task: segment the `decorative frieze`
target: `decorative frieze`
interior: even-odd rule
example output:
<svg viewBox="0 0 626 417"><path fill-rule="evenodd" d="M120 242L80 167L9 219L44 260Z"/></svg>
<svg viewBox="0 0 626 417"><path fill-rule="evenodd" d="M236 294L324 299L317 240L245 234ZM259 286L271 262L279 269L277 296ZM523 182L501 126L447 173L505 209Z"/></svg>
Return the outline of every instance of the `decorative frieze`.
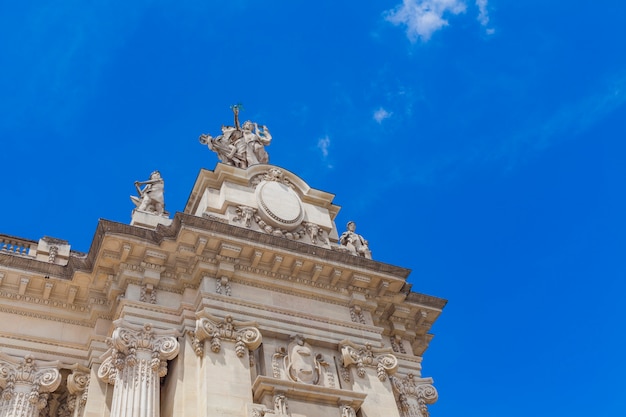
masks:
<svg viewBox="0 0 626 417"><path fill-rule="evenodd" d="M209 342L211 350L215 353L220 352L222 345L222 341L228 341L235 342L235 351L238 357L243 357L248 350L254 350L259 347L262 341L262 337L260 331L256 328L257 324L254 322L242 322L234 321L232 316L228 315L223 319L218 318L205 311L202 311L197 314L196 326L195 331L190 333L195 352L199 356L203 356L204 352L204 345L205 341Z"/></svg>
<svg viewBox="0 0 626 417"><path fill-rule="evenodd" d="M393 354L389 353L390 349L380 349L374 348L369 343L364 346L360 346L348 341L344 341L340 343L343 362L344 367L352 366L356 366L356 372L359 377L364 377L366 372L365 367L372 367L376 369L378 380L385 381L389 375L391 375L397 371L398 365L397 359Z"/></svg>
<svg viewBox="0 0 626 417"><path fill-rule="evenodd" d="M58 361L50 362L36 362L34 356L28 355L21 360L16 360L5 354L0 353L0 387L2 391L0 398L0 416L15 417L37 417L40 411L46 407L49 393L57 389L61 382L61 378Z"/></svg>

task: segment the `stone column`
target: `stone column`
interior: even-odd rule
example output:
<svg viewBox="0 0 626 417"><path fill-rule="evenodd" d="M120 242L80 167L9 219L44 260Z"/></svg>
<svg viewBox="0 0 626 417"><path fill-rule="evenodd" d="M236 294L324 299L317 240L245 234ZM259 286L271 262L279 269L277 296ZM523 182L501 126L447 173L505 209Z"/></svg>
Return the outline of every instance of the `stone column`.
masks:
<svg viewBox="0 0 626 417"><path fill-rule="evenodd" d="M58 361L52 362L35 362L33 355L27 355L23 360L17 361L7 355L0 353L0 387L2 391L0 395L0 417L38 417L39 411L46 406L49 393L57 389L61 382L61 376L58 369L59 365Z"/></svg>
<svg viewBox="0 0 626 417"><path fill-rule="evenodd" d="M151 324L139 326L118 320L113 323L117 326L111 337L106 340L110 348L102 358L106 358L98 370L98 377L114 386L110 417L159 417L160 409L159 393L160 383L159 378L167 374L167 360L171 360L178 354L179 344L175 337L176 331L161 331L153 329Z"/></svg>

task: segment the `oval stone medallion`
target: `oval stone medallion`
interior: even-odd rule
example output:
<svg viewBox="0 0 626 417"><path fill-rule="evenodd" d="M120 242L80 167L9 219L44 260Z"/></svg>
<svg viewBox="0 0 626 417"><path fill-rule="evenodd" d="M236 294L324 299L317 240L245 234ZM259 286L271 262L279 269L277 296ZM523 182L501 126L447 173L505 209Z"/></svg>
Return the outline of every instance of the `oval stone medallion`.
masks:
<svg viewBox="0 0 626 417"><path fill-rule="evenodd" d="M263 181L257 187L256 192L256 196L258 204L258 212L263 219L269 224L273 226L288 230L292 230L299 226L304 217L304 212L301 201L296 193L289 187L281 183L274 181Z"/></svg>

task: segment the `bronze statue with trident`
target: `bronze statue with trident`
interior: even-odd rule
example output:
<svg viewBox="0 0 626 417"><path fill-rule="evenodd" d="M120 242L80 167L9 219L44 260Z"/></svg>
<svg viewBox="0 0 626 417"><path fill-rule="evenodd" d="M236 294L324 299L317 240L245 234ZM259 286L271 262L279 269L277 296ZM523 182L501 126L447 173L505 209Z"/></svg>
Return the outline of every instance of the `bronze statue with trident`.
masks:
<svg viewBox="0 0 626 417"><path fill-rule="evenodd" d="M234 116L234 126L222 126L222 134L215 138L207 134L202 134L199 139L200 143L207 145L209 149L217 153L220 160L223 163L241 168L246 168L254 164L265 163L269 163L269 156L264 148L270 144L272 138L270 133L266 126L259 126L255 123L247 121L240 125L239 118L239 113L244 107L240 104L236 104L231 106Z"/></svg>

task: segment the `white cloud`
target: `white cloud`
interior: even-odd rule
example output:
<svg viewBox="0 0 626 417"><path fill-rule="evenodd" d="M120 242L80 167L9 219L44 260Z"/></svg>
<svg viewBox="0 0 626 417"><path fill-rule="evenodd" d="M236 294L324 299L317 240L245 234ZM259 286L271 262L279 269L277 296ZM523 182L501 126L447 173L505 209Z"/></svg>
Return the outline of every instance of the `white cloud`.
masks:
<svg viewBox="0 0 626 417"><path fill-rule="evenodd" d="M321 151L324 158L328 157L330 144L330 139L327 134L325 137L319 139L318 142L317 146Z"/></svg>
<svg viewBox="0 0 626 417"><path fill-rule="evenodd" d="M418 38L424 41L428 41L433 33L438 30L449 24L443 15L448 14L457 15L466 11L466 5L464 0L403 0L403 4L392 10L386 12L386 20L396 25L402 25L406 26L407 36L414 43ZM476 0L482 1L486 4L486 0Z"/></svg>
<svg viewBox="0 0 626 417"><path fill-rule="evenodd" d="M382 123L382 121L390 117L394 113L388 111L381 107L379 109L374 112L373 117L376 122L380 124Z"/></svg>
<svg viewBox="0 0 626 417"><path fill-rule="evenodd" d="M488 12L487 7L488 0L476 0L476 5L479 10L479 14L477 19L481 25L486 27L490 20ZM491 28L486 28L486 34L491 35L495 33L495 29Z"/></svg>
<svg viewBox="0 0 626 417"><path fill-rule="evenodd" d="M486 26L489 22L489 17L487 9L487 6L488 0L476 0L476 6L477 6L479 10L479 14L477 18L481 25Z"/></svg>

